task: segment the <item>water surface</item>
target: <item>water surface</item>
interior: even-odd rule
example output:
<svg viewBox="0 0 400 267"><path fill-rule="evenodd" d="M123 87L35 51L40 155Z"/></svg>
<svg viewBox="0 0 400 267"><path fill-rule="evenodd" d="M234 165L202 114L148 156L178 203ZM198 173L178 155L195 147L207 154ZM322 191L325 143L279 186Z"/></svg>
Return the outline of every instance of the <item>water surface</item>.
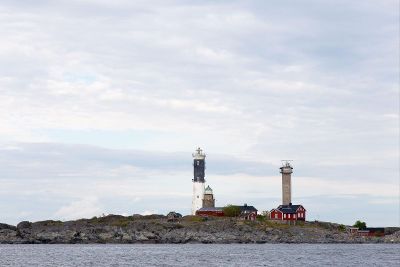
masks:
<svg viewBox="0 0 400 267"><path fill-rule="evenodd" d="M400 244L261 244L257 245L247 244L231 244L225 245L215 244L151 245L134 244L130 245L77 245L0 245L0 266L139 266L325 266L400 266Z"/></svg>

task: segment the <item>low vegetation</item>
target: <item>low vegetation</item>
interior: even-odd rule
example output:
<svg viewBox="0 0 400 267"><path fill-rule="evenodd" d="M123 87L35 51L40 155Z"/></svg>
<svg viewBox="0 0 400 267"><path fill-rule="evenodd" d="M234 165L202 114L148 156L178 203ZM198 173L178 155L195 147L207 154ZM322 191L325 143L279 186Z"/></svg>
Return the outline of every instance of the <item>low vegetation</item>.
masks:
<svg viewBox="0 0 400 267"><path fill-rule="evenodd" d="M192 215L187 215L189 216L184 216L183 219L183 221L192 222L200 222L205 221L206 218L200 216Z"/></svg>

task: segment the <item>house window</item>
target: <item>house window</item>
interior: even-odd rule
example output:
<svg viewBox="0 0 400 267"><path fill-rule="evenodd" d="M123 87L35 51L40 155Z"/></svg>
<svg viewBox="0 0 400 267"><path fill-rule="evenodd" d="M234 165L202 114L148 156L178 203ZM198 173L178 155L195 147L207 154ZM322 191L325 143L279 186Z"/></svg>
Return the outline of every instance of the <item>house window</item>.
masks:
<svg viewBox="0 0 400 267"><path fill-rule="evenodd" d="M286 214L285 215L284 213L283 218L286 218Z"/></svg>
<svg viewBox="0 0 400 267"><path fill-rule="evenodd" d="M278 217L278 214L276 212L275 214L275 219L279 218Z"/></svg>

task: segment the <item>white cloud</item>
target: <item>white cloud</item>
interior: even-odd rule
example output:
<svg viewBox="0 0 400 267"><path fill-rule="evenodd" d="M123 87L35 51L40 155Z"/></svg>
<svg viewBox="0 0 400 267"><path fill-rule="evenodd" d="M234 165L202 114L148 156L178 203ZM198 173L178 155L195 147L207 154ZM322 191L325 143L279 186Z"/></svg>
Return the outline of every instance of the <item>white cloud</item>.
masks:
<svg viewBox="0 0 400 267"><path fill-rule="evenodd" d="M54 213L54 217L59 218L63 220L69 220L83 218L88 218L101 215L103 211L99 205L97 197L88 196L73 202L67 205L62 207Z"/></svg>
<svg viewBox="0 0 400 267"><path fill-rule="evenodd" d="M81 189L124 196L129 201L159 195L186 197L187 191L164 183L164 179L185 179L192 174L180 163L187 157L162 153L180 151L188 153L197 145L203 146L210 155L209 171L226 183L229 176L249 192L254 187L266 187L268 194L276 196L277 181L259 177L272 177L281 158L295 159L296 174L307 182L298 185L298 190L306 197L309 184L317 192L349 193L394 196L395 192L388 187L398 180L398 137L399 133L398 108L398 30L396 4L392 1L377 4L374 0L356 4L345 1L332 3L312 1L292 4L237 1L233 2L205 2L157 1L152 4L127 1L57 1L43 1L33 4L15 1L2 1L0 7L0 144L21 149L5 149L0 157L1 182L0 197L14 190L21 196L43 195L58 192L70 201L79 196L70 180L84 179ZM75 143L111 148L105 151L80 147L78 153L45 145L29 146L20 142ZM239 193L236 184L218 191ZM158 181L165 187L165 191L149 186ZM152 153L178 159L170 162ZM140 151L145 158L141 159L133 151ZM29 185L21 185L21 181L31 180ZM150 205L146 210L161 210ZM93 157L97 153L105 158ZM56 154L45 154L49 150ZM375 185L377 193L372 192Z"/></svg>

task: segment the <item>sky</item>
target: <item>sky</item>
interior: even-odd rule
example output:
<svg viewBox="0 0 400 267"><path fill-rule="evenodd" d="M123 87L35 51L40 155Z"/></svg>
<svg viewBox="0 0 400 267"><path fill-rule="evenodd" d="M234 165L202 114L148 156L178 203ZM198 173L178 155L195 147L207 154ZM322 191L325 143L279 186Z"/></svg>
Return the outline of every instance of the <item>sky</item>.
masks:
<svg viewBox="0 0 400 267"><path fill-rule="evenodd" d="M178 0L154 1L106 0L24 1L1 0L0 5L0 222L14 224L24 220L69 220L111 214L165 214L171 210L190 214L192 187L192 154L199 145L206 152L206 182L213 188L217 206L248 203L262 212L277 207L281 202L281 180L279 170L283 159L293 159L292 203L305 205L308 219L351 224L361 219L371 226L400 226L399 133L399 2L395 0L335 1L190 1Z"/></svg>

